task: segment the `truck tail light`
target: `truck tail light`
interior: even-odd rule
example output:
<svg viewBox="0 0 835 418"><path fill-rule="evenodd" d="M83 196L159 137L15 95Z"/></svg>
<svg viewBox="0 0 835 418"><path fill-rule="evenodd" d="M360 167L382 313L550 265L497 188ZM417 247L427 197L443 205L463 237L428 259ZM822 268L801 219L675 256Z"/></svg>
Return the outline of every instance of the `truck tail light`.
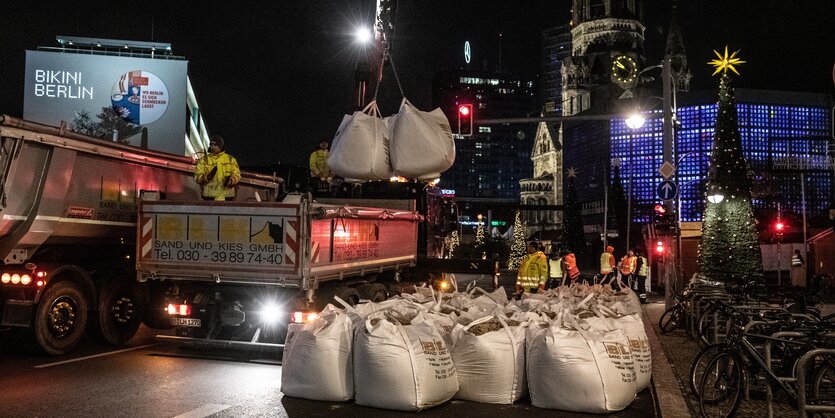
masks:
<svg viewBox="0 0 835 418"><path fill-rule="evenodd" d="M32 281L32 280L31 276L27 274L23 274L20 279L21 284L25 285L29 285Z"/></svg>
<svg viewBox="0 0 835 418"><path fill-rule="evenodd" d="M11 275L8 273L3 273L1 277L0 275L0 281L5 284L6 284L10 283L11 279Z"/></svg>
<svg viewBox="0 0 835 418"><path fill-rule="evenodd" d="M19 284L20 282L20 275L18 274L13 274L11 277L11 283L14 284Z"/></svg>
<svg viewBox="0 0 835 418"><path fill-rule="evenodd" d="M318 318L318 314L314 312L305 312L297 311L292 313L292 323L305 323L314 320Z"/></svg>
<svg viewBox="0 0 835 418"><path fill-rule="evenodd" d="M184 304L169 304L167 310L170 315L190 316L191 312L191 306Z"/></svg>
<svg viewBox="0 0 835 418"><path fill-rule="evenodd" d="M29 285L33 283L33 275L26 273L22 273L3 272L0 276L0 283L5 284L14 284ZM39 271L32 274L36 275L35 276L40 278L45 276L44 272ZM44 286L44 281L42 280L38 280L38 286Z"/></svg>

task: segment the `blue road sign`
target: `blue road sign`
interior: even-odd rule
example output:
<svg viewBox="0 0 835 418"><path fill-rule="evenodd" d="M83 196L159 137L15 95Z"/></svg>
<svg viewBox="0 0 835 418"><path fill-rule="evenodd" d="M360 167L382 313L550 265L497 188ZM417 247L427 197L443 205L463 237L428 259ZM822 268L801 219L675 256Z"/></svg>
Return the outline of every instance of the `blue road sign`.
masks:
<svg viewBox="0 0 835 418"><path fill-rule="evenodd" d="M672 181L668 180L663 180L658 186L656 191L659 198L663 200L669 200L675 198L677 195L678 189L676 184Z"/></svg>

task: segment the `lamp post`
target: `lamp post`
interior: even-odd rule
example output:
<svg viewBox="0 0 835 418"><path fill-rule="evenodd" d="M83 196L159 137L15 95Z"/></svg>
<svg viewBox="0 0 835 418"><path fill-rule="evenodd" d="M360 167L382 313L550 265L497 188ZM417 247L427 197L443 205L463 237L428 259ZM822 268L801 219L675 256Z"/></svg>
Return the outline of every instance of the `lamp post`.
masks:
<svg viewBox="0 0 835 418"><path fill-rule="evenodd" d="M662 78L662 108L663 126L662 149L663 163L673 163L674 127L676 116L676 101L671 69L671 56L665 56L661 64L648 67L638 73L637 77L646 72L660 67ZM665 309L672 307L673 293L673 285L677 280L676 268L678 259L677 248L669 245L669 235L664 240L664 246L668 252L668 256L664 258L663 267L663 274L665 286ZM633 115L627 121L627 126L634 129L638 129L643 126L644 118L639 115ZM675 210L672 199L665 201L665 210L670 211ZM676 232L681 227L677 223Z"/></svg>

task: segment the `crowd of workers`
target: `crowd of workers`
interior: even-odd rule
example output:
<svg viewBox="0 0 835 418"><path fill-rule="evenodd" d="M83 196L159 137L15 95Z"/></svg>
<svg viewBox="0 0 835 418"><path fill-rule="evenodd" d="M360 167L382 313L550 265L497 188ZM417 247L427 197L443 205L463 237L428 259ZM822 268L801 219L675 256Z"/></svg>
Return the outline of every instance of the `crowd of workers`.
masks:
<svg viewBox="0 0 835 418"><path fill-rule="evenodd" d="M630 250L617 263L614 254L614 248L609 245L601 255L599 274L590 280L581 276L575 254L569 250L565 249L553 252L550 257L544 255L545 247L534 241L527 243L527 254L523 259L519 267L516 282L516 294L532 293L584 281L605 284L610 283L613 287L628 286L638 292L641 303L646 303L647 294L646 289L646 283L649 267L647 258L635 250Z"/></svg>

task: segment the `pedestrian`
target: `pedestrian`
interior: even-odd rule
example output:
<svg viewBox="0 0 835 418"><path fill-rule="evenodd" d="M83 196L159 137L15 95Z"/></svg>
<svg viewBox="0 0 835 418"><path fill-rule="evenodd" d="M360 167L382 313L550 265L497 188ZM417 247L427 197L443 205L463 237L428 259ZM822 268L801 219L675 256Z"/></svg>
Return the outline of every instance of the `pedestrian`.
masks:
<svg viewBox="0 0 835 418"><path fill-rule="evenodd" d="M552 289L557 287L561 285L563 280L564 274L564 267L563 256L558 251L554 251L549 261L549 280L547 284L547 288Z"/></svg>
<svg viewBox="0 0 835 418"><path fill-rule="evenodd" d="M327 162L329 155L329 143L326 139L322 139L319 144L318 148L313 151L310 155L309 162L311 182L314 190L318 190L321 188L328 188L333 176Z"/></svg>
<svg viewBox="0 0 835 418"><path fill-rule="evenodd" d="M648 270L648 261L641 251L637 251L637 258L635 267L637 287L640 302L643 304L647 303L646 282Z"/></svg>
<svg viewBox="0 0 835 418"><path fill-rule="evenodd" d="M210 140L208 153L198 159L195 170L195 180L201 187L201 194L203 199L217 201L234 200L236 192L236 186L241 178L240 168L235 158L224 151L225 145L223 138L219 135L213 135Z"/></svg>
<svg viewBox="0 0 835 418"><path fill-rule="evenodd" d="M548 275L548 265L547 258L544 253L538 250L538 243L534 242L529 242L526 249L527 255L522 261L517 275L516 286L516 294L520 295L523 293L533 293L544 290Z"/></svg>
<svg viewBox="0 0 835 418"><path fill-rule="evenodd" d="M621 282L625 285L631 288L632 282L632 274L634 273L635 269L636 258L633 251L629 250L628 252L621 260L619 268L621 275Z"/></svg>
<svg viewBox="0 0 835 418"><path fill-rule="evenodd" d="M566 249L563 253L564 270L567 276L567 283L570 284L580 281L580 272L577 263L575 254L570 250Z"/></svg>
<svg viewBox="0 0 835 418"><path fill-rule="evenodd" d="M616 264L615 258L613 254L614 250L614 246L607 246L605 251L601 254L600 259L600 267L601 283L604 283L611 278L615 270Z"/></svg>
<svg viewBox="0 0 835 418"><path fill-rule="evenodd" d="M806 287L806 272L805 261L801 254L800 249L795 249L791 259L791 280L792 286Z"/></svg>

